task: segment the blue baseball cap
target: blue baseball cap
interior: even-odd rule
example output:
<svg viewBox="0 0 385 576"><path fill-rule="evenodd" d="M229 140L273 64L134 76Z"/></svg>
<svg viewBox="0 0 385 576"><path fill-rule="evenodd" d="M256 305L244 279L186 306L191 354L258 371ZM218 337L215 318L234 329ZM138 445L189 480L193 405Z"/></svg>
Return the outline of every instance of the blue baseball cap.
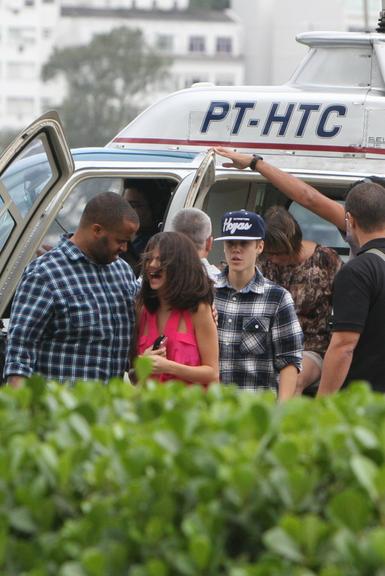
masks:
<svg viewBox="0 0 385 576"><path fill-rule="evenodd" d="M215 239L215 241L224 240L260 240L265 238L265 224L263 218L254 212L244 210L227 212L223 215L221 228L222 232L221 236Z"/></svg>

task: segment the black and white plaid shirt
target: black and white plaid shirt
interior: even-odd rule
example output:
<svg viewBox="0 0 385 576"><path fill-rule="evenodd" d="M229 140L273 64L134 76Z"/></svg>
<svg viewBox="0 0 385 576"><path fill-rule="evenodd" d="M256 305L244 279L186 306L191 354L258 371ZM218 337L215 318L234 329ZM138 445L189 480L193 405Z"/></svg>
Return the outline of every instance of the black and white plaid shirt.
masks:
<svg viewBox="0 0 385 576"><path fill-rule="evenodd" d="M26 269L16 293L12 308L8 337L5 375L18 375L29 376L33 373L40 373L49 378L64 382L73 382L79 379L106 381L112 377L122 375L127 368L129 349L131 343L135 317L134 310L134 301L137 290L137 282L129 265L120 258L108 265L99 265L92 262L76 245L64 238L58 246L32 262Z"/></svg>
<svg viewBox="0 0 385 576"><path fill-rule="evenodd" d="M218 312L218 330L220 349L220 376L223 383L234 383L243 389L269 389L278 390L279 372L288 365L293 365L300 371L303 351L303 334L296 314L292 297L288 291L264 278L257 268L255 276L241 291L234 290L229 283L226 270L217 279L215 301Z"/></svg>

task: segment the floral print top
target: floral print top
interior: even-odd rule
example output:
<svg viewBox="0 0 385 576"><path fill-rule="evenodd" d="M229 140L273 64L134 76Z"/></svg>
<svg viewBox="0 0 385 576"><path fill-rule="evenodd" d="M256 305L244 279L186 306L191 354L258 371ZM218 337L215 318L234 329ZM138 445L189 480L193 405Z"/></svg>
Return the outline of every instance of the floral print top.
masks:
<svg viewBox="0 0 385 576"><path fill-rule="evenodd" d="M266 259L261 259L259 266L265 277L287 289L292 295L297 313L305 338L305 350L316 352L323 356L328 346L330 337L330 326L332 307L332 288L335 275L342 265L342 261L334 249L317 245L312 256L300 264L296 265L277 265Z"/></svg>

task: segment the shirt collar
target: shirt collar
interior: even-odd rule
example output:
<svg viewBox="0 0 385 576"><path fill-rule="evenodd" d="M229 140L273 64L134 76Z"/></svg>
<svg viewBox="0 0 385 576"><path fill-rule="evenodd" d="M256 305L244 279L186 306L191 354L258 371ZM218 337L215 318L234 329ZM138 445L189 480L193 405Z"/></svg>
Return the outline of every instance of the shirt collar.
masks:
<svg viewBox="0 0 385 576"><path fill-rule="evenodd" d="M229 288L234 290L240 293L246 293L250 292L262 294L265 289L264 284L265 284L263 276L257 267L255 270L255 275L249 282L249 283L240 290L235 290L229 281L228 276L228 266L224 271L220 273L215 284L215 288Z"/></svg>
<svg viewBox="0 0 385 576"><path fill-rule="evenodd" d="M381 237L370 240L362 246L360 248L357 253L358 256L362 253L363 253L372 248L376 248L383 249L385 248L385 239L384 237Z"/></svg>
<svg viewBox="0 0 385 576"><path fill-rule="evenodd" d="M88 261L93 263L81 249L76 245L70 241L72 234L63 234L59 246L62 251L69 259L74 261L84 259Z"/></svg>

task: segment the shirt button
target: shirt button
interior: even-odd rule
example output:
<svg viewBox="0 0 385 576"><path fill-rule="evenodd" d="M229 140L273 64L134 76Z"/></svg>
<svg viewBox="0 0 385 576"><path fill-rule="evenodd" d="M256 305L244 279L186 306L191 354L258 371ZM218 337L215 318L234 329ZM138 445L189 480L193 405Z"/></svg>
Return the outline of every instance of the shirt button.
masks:
<svg viewBox="0 0 385 576"><path fill-rule="evenodd" d="M255 325L255 329L259 329L259 326L257 325Z"/></svg>
<svg viewBox="0 0 385 576"><path fill-rule="evenodd" d="M232 319L228 319L228 322L231 323L232 323Z"/></svg>
<svg viewBox="0 0 385 576"><path fill-rule="evenodd" d="M233 297L232 300L235 301L236 301L236 297Z"/></svg>

